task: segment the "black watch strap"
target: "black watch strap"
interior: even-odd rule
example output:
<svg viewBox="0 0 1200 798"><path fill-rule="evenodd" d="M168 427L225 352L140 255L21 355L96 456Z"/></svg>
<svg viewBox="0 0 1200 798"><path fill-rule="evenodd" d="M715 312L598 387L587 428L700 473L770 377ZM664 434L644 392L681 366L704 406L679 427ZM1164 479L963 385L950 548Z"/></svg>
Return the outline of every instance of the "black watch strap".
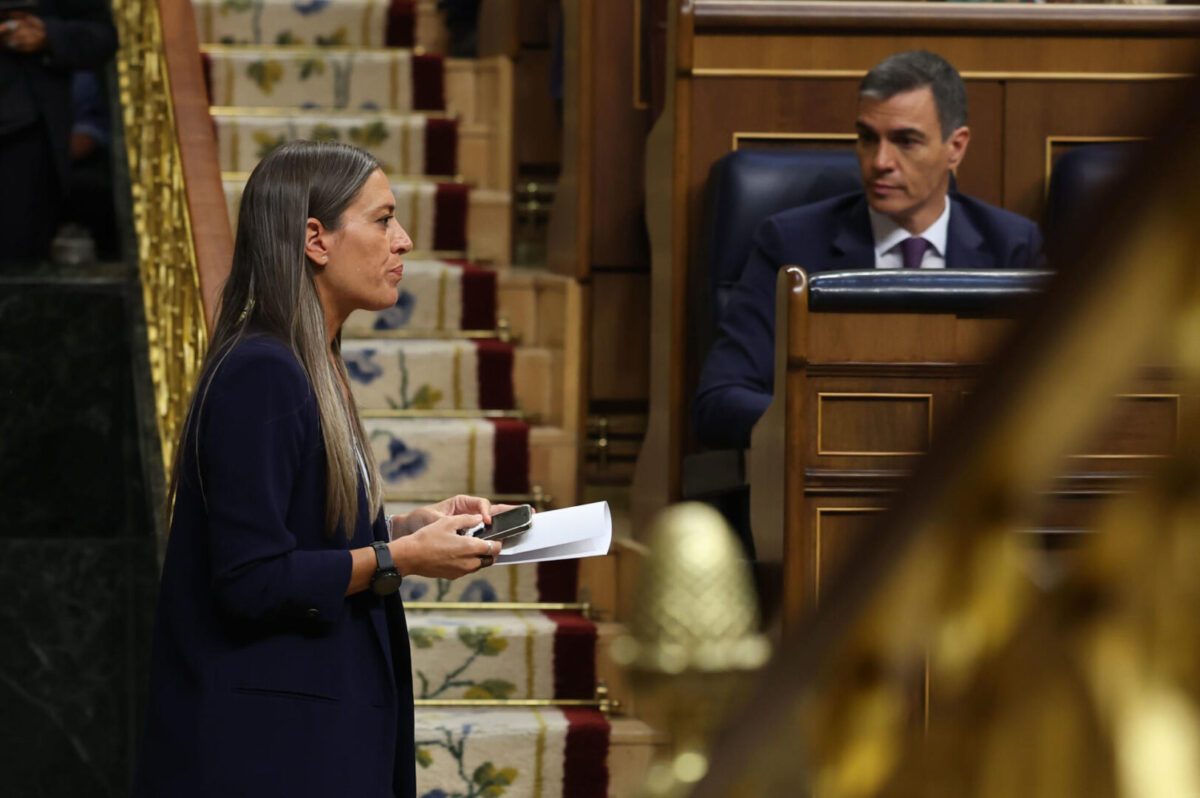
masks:
<svg viewBox="0 0 1200 798"><path fill-rule="evenodd" d="M372 544L377 560L377 571L396 571L388 543L381 541L374 541Z"/></svg>
<svg viewBox="0 0 1200 798"><path fill-rule="evenodd" d="M373 592L380 595L387 595L398 590L402 581L402 577L395 566L388 543L381 541L374 541L372 545L377 559L377 568L371 579L370 585Z"/></svg>

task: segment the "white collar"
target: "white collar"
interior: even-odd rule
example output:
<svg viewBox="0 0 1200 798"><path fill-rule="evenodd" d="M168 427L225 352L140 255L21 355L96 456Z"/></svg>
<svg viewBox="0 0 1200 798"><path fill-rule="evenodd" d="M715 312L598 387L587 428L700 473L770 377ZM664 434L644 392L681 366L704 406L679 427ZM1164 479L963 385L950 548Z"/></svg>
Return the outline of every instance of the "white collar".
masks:
<svg viewBox="0 0 1200 798"><path fill-rule="evenodd" d="M942 214L926 230L916 234L911 234L887 216L867 206L875 244L875 254L877 258L890 251L904 240L912 236L922 237L930 243L934 251L944 259L946 255L946 245L951 205L950 198L947 194Z"/></svg>

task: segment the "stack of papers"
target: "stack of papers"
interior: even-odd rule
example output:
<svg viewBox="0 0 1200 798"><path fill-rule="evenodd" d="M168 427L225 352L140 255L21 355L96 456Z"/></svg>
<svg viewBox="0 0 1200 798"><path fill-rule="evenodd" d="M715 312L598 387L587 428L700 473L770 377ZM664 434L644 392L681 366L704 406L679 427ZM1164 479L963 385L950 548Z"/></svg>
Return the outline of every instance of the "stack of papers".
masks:
<svg viewBox="0 0 1200 798"><path fill-rule="evenodd" d="M612 539L611 517L607 502L603 501L561 509L537 513L529 530L504 541L503 548L494 561L498 565L600 556L608 553Z"/></svg>

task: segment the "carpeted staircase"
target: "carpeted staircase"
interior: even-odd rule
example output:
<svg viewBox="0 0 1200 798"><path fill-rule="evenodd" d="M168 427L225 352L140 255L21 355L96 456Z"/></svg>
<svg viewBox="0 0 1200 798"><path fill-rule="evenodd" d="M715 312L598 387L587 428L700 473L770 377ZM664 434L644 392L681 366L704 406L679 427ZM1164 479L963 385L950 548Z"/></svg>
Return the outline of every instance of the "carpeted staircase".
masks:
<svg viewBox="0 0 1200 798"><path fill-rule="evenodd" d="M573 283L549 274L511 270L512 68L506 59L454 60L437 55L444 42L431 0L194 0L228 207L233 220L249 169L270 149L294 138L347 140L371 151L385 164L397 198L397 218L414 239L396 306L380 313L357 312L343 328L343 351L354 393L386 482L388 507L393 513L456 493L481 494L500 501L569 504L575 499L577 444L564 424L572 398L562 372L569 341L565 320L578 301ZM609 779L613 730L597 680L598 629L578 599L579 564L558 563L496 567L457 581L406 578L403 590L413 651L419 794L425 798L533 796L576 798L628 793L629 773ZM635 729L614 742L643 765L649 750Z"/></svg>

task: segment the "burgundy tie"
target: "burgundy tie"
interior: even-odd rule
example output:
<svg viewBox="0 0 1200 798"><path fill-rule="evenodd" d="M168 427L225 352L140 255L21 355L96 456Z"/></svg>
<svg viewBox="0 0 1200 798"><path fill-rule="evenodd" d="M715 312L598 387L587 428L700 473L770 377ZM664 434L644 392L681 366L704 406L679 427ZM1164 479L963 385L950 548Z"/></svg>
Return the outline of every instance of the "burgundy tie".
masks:
<svg viewBox="0 0 1200 798"><path fill-rule="evenodd" d="M915 269L920 268L926 250L931 246L929 242L923 238L919 237L911 237L901 242L903 261L903 267L906 269Z"/></svg>

